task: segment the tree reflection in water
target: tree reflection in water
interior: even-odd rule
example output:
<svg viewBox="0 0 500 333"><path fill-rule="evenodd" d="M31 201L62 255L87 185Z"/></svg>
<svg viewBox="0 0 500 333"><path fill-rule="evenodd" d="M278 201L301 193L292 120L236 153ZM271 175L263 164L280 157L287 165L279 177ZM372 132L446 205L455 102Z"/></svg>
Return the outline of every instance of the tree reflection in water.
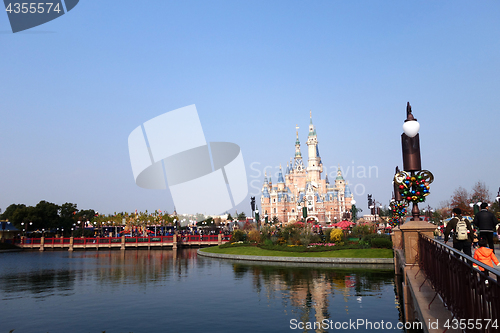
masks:
<svg viewBox="0 0 500 333"><path fill-rule="evenodd" d="M133 284L137 285L156 284L162 285L173 279L179 281L187 277L189 270L196 265L196 252L190 251L156 250L146 251L142 250L110 251L69 252L61 256L61 252L23 254L23 265L17 265L15 260L3 262L4 268L0 275L0 288L7 300L11 297L20 298L22 294L28 293L35 298L43 298L55 295L64 296L74 295L76 288L83 288L90 283L98 282L103 288L118 288L124 284ZM204 262L200 262L197 266L211 264ZM43 261L39 260L43 254Z"/></svg>
<svg viewBox="0 0 500 333"><path fill-rule="evenodd" d="M251 274L254 289L260 297L263 293L268 300L280 298L285 308L291 308L297 319L303 322L321 322L326 319L339 320L339 318L349 318L349 309L355 304L358 309L362 308L363 297L380 298L386 290L394 291L394 270L365 269L361 268L348 269L336 268L279 267L267 265L252 265L240 263L234 263L233 268L235 279L244 279L246 275ZM331 307L331 302L339 302L340 299L344 304L343 309L344 315L340 316L338 311L331 313L332 307L338 310L339 306ZM325 332L321 328L316 332Z"/></svg>

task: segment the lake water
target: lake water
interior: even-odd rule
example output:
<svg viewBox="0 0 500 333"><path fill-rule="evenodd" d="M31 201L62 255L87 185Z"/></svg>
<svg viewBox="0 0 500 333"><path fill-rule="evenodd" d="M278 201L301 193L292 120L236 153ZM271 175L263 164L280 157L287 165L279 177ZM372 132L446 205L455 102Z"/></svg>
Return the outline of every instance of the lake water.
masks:
<svg viewBox="0 0 500 333"><path fill-rule="evenodd" d="M320 267L282 267L270 265L257 265L196 256L196 249L174 250L143 250L75 252L59 251L7 253L0 254L0 291L1 307L0 332L88 332L92 333L115 332L333 332L349 323L351 332L379 332L388 330L376 329L377 325L390 323L393 332L401 332L396 326L400 317L396 294L394 270L385 270ZM322 323L321 327L306 329L315 322Z"/></svg>

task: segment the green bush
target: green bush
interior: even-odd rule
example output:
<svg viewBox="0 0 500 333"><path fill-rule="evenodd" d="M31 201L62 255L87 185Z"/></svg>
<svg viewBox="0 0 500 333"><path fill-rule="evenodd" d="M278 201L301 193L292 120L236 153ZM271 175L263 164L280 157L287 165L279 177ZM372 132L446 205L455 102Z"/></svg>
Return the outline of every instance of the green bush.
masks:
<svg viewBox="0 0 500 333"><path fill-rule="evenodd" d="M312 233L310 229L304 229L301 234L299 238L300 244L304 246L307 246L312 243L317 243L321 242L321 237L317 234Z"/></svg>
<svg viewBox="0 0 500 333"><path fill-rule="evenodd" d="M327 228L325 229L323 229L323 233L324 239L326 242L329 242L330 238L330 234L332 230L333 229Z"/></svg>
<svg viewBox="0 0 500 333"><path fill-rule="evenodd" d="M365 236L372 234L376 234L374 228L374 227L367 225L359 225L352 228L351 237L363 238Z"/></svg>
<svg viewBox="0 0 500 333"><path fill-rule="evenodd" d="M245 241L246 239L246 235L242 230L236 229L238 230L234 230L232 236L231 241L234 242Z"/></svg>
<svg viewBox="0 0 500 333"><path fill-rule="evenodd" d="M284 240L287 244L292 245L300 245L300 237L301 237L304 230L304 227L294 223L295 224L289 224L280 230L279 234L278 236Z"/></svg>
<svg viewBox="0 0 500 333"><path fill-rule="evenodd" d="M391 239L390 235L382 234L372 233L367 235L362 238L362 241L371 243L372 240L378 238L386 239L391 240Z"/></svg>
<svg viewBox="0 0 500 333"><path fill-rule="evenodd" d="M370 248L368 247L363 247L358 244L352 244L329 246L323 246L309 247L303 246L277 245L273 245L261 244L257 247L268 250L272 250L288 252L320 252L340 250L347 249L355 249Z"/></svg>
<svg viewBox="0 0 500 333"><path fill-rule="evenodd" d="M250 243L251 242L260 243L261 241L261 235L259 231L255 229L251 229L253 230L250 230L247 236L247 237Z"/></svg>
<svg viewBox="0 0 500 333"><path fill-rule="evenodd" d="M227 248L240 247L244 247L255 246L255 244L251 244L247 242L243 243L226 243L219 246L219 248Z"/></svg>
<svg viewBox="0 0 500 333"><path fill-rule="evenodd" d="M271 239L267 239L264 241L264 245L269 246L273 246L274 244L272 240Z"/></svg>
<svg viewBox="0 0 500 333"><path fill-rule="evenodd" d="M373 238L371 241L371 246L374 248L383 248L392 249L393 245L392 241L390 239L384 238Z"/></svg>

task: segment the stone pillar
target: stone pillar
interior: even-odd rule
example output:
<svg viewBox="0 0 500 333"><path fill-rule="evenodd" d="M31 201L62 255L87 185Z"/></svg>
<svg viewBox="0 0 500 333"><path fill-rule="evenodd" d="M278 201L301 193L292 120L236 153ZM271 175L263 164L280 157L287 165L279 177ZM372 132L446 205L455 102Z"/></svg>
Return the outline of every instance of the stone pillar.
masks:
<svg viewBox="0 0 500 333"><path fill-rule="evenodd" d="M72 251L74 250L73 245L74 247L74 238L72 235L70 238L69 248L68 251Z"/></svg>
<svg viewBox="0 0 500 333"><path fill-rule="evenodd" d="M391 237L393 244L393 248L396 249L402 249L402 233L399 226L396 227L392 229Z"/></svg>
<svg viewBox="0 0 500 333"><path fill-rule="evenodd" d="M122 236L121 239L121 250L125 250L126 249L125 244L125 236Z"/></svg>
<svg viewBox="0 0 500 333"><path fill-rule="evenodd" d="M40 246L39 250L42 251L44 251L44 238L42 235L40 242Z"/></svg>
<svg viewBox="0 0 500 333"><path fill-rule="evenodd" d="M218 244L219 246L222 245L222 234L219 233L218 236Z"/></svg>
<svg viewBox="0 0 500 333"><path fill-rule="evenodd" d="M177 234L176 232L173 236L173 250L177 250Z"/></svg>
<svg viewBox="0 0 500 333"><path fill-rule="evenodd" d="M402 233L402 242L404 254L406 265L414 265L418 264L417 260L419 251L418 244L418 238L419 232L432 238L433 238L433 233L437 226L433 224L420 220L417 221L411 221L407 222L400 226L400 229Z"/></svg>

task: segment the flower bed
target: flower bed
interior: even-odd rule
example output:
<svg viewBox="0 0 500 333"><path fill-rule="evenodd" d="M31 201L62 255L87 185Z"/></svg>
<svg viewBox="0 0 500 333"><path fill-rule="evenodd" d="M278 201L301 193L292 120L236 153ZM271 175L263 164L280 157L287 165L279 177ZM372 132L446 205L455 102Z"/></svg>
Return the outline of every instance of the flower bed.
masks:
<svg viewBox="0 0 500 333"><path fill-rule="evenodd" d="M327 247L331 247L337 245L334 243L312 243L311 245L310 243L308 247L322 246Z"/></svg>

